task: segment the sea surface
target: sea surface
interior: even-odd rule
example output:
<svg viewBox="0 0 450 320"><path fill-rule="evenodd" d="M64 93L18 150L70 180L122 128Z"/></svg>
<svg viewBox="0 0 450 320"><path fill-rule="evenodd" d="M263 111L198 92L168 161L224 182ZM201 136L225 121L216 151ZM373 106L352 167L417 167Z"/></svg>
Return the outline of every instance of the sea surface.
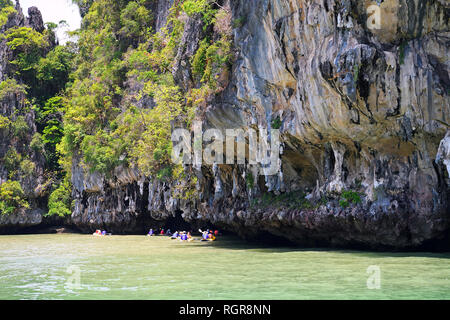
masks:
<svg viewBox="0 0 450 320"><path fill-rule="evenodd" d="M115 236L95 237L91 235L68 234L26 235L0 236L0 299L12 300L57 299L75 300L80 299L246 299L254 300L279 299L450 299L450 253L428 253L424 252L404 253L317 249L301 249L293 247L274 247L250 244L233 237L219 237L217 241L208 243L197 241L185 243L165 237L127 236Z"/></svg>

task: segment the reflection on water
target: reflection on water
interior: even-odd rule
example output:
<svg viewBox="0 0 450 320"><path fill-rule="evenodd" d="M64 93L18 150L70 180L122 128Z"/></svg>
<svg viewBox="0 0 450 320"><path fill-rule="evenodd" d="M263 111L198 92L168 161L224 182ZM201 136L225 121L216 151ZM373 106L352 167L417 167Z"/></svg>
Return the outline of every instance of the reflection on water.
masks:
<svg viewBox="0 0 450 320"><path fill-rule="evenodd" d="M233 238L223 238L213 243L192 242L184 243L164 237L124 236L99 237L72 234L34 235L0 236L0 299L450 299L450 254L420 253L394 253L284 248L276 248L250 245ZM369 289L373 277L378 275L370 273L369 265L379 267L379 289Z"/></svg>

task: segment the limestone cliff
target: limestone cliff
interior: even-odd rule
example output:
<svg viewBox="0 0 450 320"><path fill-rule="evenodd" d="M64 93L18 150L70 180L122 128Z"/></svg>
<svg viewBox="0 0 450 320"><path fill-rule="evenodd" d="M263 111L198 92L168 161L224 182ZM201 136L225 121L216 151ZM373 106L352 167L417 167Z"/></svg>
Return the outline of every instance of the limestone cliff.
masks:
<svg viewBox="0 0 450 320"><path fill-rule="evenodd" d="M442 238L449 230L448 140L449 104L449 5L444 0L414 1L396 0L373 3L369 1L299 0L250 0L229 2L232 14L235 57L232 72L225 77L225 90L208 101L204 114L204 128L212 127L224 129L258 127L268 129L276 118L280 121L283 143L281 172L275 176L261 176L252 184L247 183L249 174L254 168L247 165L204 166L196 170L198 198L190 201L177 199L171 191L175 186L144 177L132 169L117 168L112 178L82 173L75 160L73 177L75 208L72 219L75 223L89 229L101 226L126 226L125 230L135 229L137 220L149 218L164 222L169 217L179 216L192 223L209 222L250 238L267 232L301 244L351 245L402 247L417 246L429 240ZM189 59L199 47L201 21L190 18L185 24L185 29L173 73L181 89L196 86L190 70ZM265 194L272 194L273 199L297 192L305 194L308 206L268 205L261 201ZM342 193L349 190L360 195L360 200L342 206ZM158 1L156 16L165 18L172 1ZM373 15L369 8L374 5L380 10Z"/></svg>
<svg viewBox="0 0 450 320"><path fill-rule="evenodd" d="M7 40L2 36L6 31L18 27L29 27L41 33L45 30L41 14L36 7L31 7L28 11L28 17L24 16L19 3L15 7L15 12L9 15L8 19L4 25L0 27L1 34L0 43L0 82L13 79L15 86L5 87L0 97L0 115L9 125L0 126L0 185L13 176L18 180L24 191L24 196L30 201L29 208L21 208L13 214L0 214L0 232L7 232L16 231L22 228L41 224L46 208L43 198L46 191L44 172L44 164L45 160L42 154L29 146L34 134L36 133L35 114L31 107L31 103L27 98L22 79L16 77L10 63L14 58L13 52L7 44Z"/></svg>
<svg viewBox="0 0 450 320"><path fill-rule="evenodd" d="M72 177L74 205L70 223L84 231L105 228L116 233L141 232L151 225L183 220L194 225L211 224L237 233L246 238L259 238L262 234L285 238L301 245L359 245L367 247L416 247L431 240L442 241L448 235L450 215L449 203L450 147L448 126L450 112L449 3L439 0L393 0L376 2L351 0L236 0L216 2L231 13L227 22L232 27L233 61L231 70L216 75L221 89L207 99L202 110L197 110L197 115L203 122L203 129L259 128L268 131L273 127L280 128L282 140L281 165L277 175L258 175L256 167L246 164L185 167L196 179L196 198L177 197L175 190L190 183L189 179L168 183L146 176L133 167L120 166L108 174L91 173L81 165L81 155L73 156ZM185 17L183 34L172 72L177 85L184 91L199 86L190 65L205 32L200 17ZM165 25L170 9L176 1L160 0L153 4L153 29L157 32ZM7 50L0 50L0 61L4 61ZM84 1L84 15L91 1ZM140 105L151 105L152 101L142 100Z"/></svg>

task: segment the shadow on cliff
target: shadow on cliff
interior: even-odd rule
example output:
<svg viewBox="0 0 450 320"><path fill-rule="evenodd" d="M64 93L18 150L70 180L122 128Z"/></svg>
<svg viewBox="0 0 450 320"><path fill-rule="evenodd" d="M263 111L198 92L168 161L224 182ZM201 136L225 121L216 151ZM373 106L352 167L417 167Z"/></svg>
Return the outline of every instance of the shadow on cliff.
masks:
<svg viewBox="0 0 450 320"><path fill-rule="evenodd" d="M261 242L254 240L245 240L235 235L227 235L209 244L217 249L236 250L250 250L265 253L281 253L302 252L313 251L318 252L349 253L369 258L380 258L393 257L397 258L404 257L415 257L438 258L450 259L450 250L434 247L432 242L419 248L415 248L414 250L404 249L392 250L394 249L373 249L356 246L354 247L301 247L283 239L275 238L270 239L274 242L267 241ZM192 245L200 246L204 243L194 243Z"/></svg>

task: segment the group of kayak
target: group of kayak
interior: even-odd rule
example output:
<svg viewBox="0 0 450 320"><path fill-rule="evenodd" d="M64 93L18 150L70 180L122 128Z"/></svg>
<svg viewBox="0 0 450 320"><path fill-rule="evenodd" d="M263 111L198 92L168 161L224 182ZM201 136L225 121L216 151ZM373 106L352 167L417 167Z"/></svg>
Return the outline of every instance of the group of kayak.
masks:
<svg viewBox="0 0 450 320"><path fill-rule="evenodd" d="M107 233L106 231L97 230L92 234L95 236L104 236L111 235L111 233Z"/></svg>
<svg viewBox="0 0 450 320"><path fill-rule="evenodd" d="M164 235L168 236L173 240L186 241L188 242L196 240L205 241L215 241L219 233L218 229L214 231L210 230L202 231L200 228L199 231L201 233L202 237L201 239L194 239L191 234L191 232L181 231L176 231L172 234L169 228L166 232L164 229L160 229L160 231L156 232L152 229L150 229L147 235L147 236Z"/></svg>
<svg viewBox="0 0 450 320"><path fill-rule="evenodd" d="M156 232L151 228L146 236L153 236L157 235L168 236L173 240L186 241L188 242L196 240L205 241L215 241L218 235L219 235L219 231L217 230L214 231L210 230L203 231L199 229L201 235L201 239L194 239L191 234L191 232L181 231L176 231L172 233L169 228L166 232L163 228ZM103 236L112 235L103 230L96 230L93 234L93 236Z"/></svg>

